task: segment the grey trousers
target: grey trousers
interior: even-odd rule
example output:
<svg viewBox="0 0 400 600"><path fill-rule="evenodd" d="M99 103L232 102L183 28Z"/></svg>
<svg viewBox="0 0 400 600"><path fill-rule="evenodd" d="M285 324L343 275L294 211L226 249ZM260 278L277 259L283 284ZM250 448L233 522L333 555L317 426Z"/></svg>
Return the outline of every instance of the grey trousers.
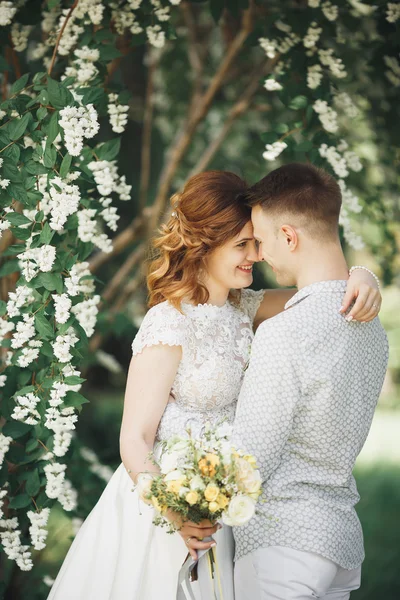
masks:
<svg viewBox="0 0 400 600"><path fill-rule="evenodd" d="M301 551L286 547L272 546L265 548L261 548L239 559L235 565L235 600L309 600L313 599L336 600L349 600L351 590L359 589L361 578L361 566L354 570L346 570L335 563L315 553Z"/></svg>

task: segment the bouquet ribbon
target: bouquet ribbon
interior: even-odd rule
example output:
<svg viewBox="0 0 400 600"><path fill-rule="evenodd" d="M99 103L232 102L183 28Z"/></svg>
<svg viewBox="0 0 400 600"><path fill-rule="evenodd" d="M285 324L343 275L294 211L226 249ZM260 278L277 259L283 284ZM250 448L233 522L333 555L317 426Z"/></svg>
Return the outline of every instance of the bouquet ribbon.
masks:
<svg viewBox="0 0 400 600"><path fill-rule="evenodd" d="M192 572L196 565L198 570L198 581L202 597L212 600L224 600L223 591L223 585L219 565L216 557L215 546L205 550L197 550L198 559L194 560L189 554L182 567L179 573L178 578L177 600L187 600L187 594L185 593L184 584L189 595L190 600L196 600L191 585L191 578ZM201 541L212 541L213 538L208 537Z"/></svg>

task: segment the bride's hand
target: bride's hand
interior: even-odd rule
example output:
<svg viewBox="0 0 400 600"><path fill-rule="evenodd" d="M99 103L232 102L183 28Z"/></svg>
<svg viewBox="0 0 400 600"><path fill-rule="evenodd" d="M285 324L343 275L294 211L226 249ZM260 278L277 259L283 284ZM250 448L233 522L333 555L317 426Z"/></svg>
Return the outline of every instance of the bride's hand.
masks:
<svg viewBox="0 0 400 600"><path fill-rule="evenodd" d="M378 285L374 277L367 271L363 269L355 269L351 274L348 283L341 311L343 315L354 301L354 305L345 320L356 320L362 322L367 322L372 320L378 315L381 306L382 298Z"/></svg>
<svg viewBox="0 0 400 600"><path fill-rule="evenodd" d="M200 540L210 536L212 536L220 528L219 524L213 524L208 520L204 520L200 523L196 523L189 521L183 521L180 515L172 511L168 511L165 516L168 518L178 531L177 531L182 538L193 560L197 560L197 550L207 550L217 544L213 540L206 542Z"/></svg>

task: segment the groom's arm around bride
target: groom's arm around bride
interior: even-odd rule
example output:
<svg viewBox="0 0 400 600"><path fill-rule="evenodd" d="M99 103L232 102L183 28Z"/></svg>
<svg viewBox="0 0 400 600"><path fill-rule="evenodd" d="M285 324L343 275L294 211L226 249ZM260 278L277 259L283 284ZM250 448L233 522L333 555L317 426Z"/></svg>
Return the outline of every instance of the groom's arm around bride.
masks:
<svg viewBox="0 0 400 600"><path fill-rule="evenodd" d="M360 585L361 564L364 557L362 530L354 507L359 498L352 470L368 434L386 370L388 349L386 335L377 318L369 323L348 322L339 312L345 292L348 273L338 234L338 221L341 202L340 188L330 175L309 165L291 164L272 172L249 191L255 237L260 242L260 257L271 264L280 285L297 285L299 292L287 303L285 312L262 324L257 331L252 349L252 356L240 395L235 426L235 437L246 449L257 457L263 480L264 502L257 517L247 527L235 530L236 550L236 600L298 599L317 598L344 600Z"/></svg>

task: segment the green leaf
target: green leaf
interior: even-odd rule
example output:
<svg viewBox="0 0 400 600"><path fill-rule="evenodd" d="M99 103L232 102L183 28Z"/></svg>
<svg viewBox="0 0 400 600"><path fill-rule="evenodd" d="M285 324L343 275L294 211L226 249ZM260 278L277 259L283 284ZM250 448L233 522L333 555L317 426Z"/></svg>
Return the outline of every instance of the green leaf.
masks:
<svg viewBox="0 0 400 600"><path fill-rule="evenodd" d="M43 165L40 163L33 160L30 160L25 163L24 167L28 173L33 175L46 174L48 173L48 169Z"/></svg>
<svg viewBox="0 0 400 600"><path fill-rule="evenodd" d="M44 341L43 344L40 349L40 353L43 355L48 357L49 358L54 358L54 352L52 347L49 342Z"/></svg>
<svg viewBox="0 0 400 600"><path fill-rule="evenodd" d="M288 133L289 129L288 125L284 123L280 123L274 128L277 133L280 134Z"/></svg>
<svg viewBox="0 0 400 600"><path fill-rule="evenodd" d="M50 243L55 233L55 231L51 229L47 221L46 221L42 230L39 237L41 243L48 244Z"/></svg>
<svg viewBox="0 0 400 600"><path fill-rule="evenodd" d="M16 118L10 121L7 127L7 132L11 140L15 141L21 137L25 132L28 126L29 122L32 118L32 116L29 112L20 119Z"/></svg>
<svg viewBox="0 0 400 600"><path fill-rule="evenodd" d="M26 494L21 494L16 496L10 500L9 505L10 508L16 508L14 509L22 508L26 507L30 505L32 501L29 495L25 493Z"/></svg>
<svg viewBox="0 0 400 600"><path fill-rule="evenodd" d="M96 153L100 160L105 160L110 161L114 159L118 156L120 149L121 142L121 138L115 138L106 142L96 149Z"/></svg>
<svg viewBox="0 0 400 600"><path fill-rule="evenodd" d="M79 407L86 403L89 403L89 400L85 398L85 397L77 392L72 391L68 391L64 399L64 406L67 407Z"/></svg>
<svg viewBox="0 0 400 600"><path fill-rule="evenodd" d="M60 168L60 177L64 179L69 172L71 165L72 160L72 156L67 153L64 155Z"/></svg>
<svg viewBox="0 0 400 600"><path fill-rule="evenodd" d="M28 73L23 75L23 76L13 83L12 87L11 85L10 95L14 95L21 91L26 85L29 79L29 73Z"/></svg>
<svg viewBox="0 0 400 600"><path fill-rule="evenodd" d="M311 141L307 140L304 141L298 144L294 147L294 150L297 152L307 152L313 148L313 144Z"/></svg>
<svg viewBox="0 0 400 600"><path fill-rule="evenodd" d="M210 11L212 16L216 23L218 23L222 15L223 11L225 7L225 0L211 0L210 3Z"/></svg>
<svg viewBox="0 0 400 600"><path fill-rule="evenodd" d="M20 158L21 151L19 146L17 145L19 144L13 144L3 150L2 155L3 157L7 157L11 159L14 163L18 163Z"/></svg>
<svg viewBox="0 0 400 600"><path fill-rule="evenodd" d="M30 219L24 215L16 212L8 212L7 215L7 220L13 225L17 225L32 224L32 223L31 219Z"/></svg>
<svg viewBox="0 0 400 600"><path fill-rule="evenodd" d="M32 496L36 496L40 489L40 480L39 473L37 469L33 469L29 474L26 480L25 490L28 495Z"/></svg>
<svg viewBox="0 0 400 600"><path fill-rule="evenodd" d="M78 376L72 375L64 378L64 383L68 385L76 385L84 382L87 380Z"/></svg>
<svg viewBox="0 0 400 600"><path fill-rule="evenodd" d="M0 276L3 276L8 275L12 273L18 272L20 269L20 267L18 263L18 259L14 259L8 261L4 263L0 269Z"/></svg>
<svg viewBox="0 0 400 600"><path fill-rule="evenodd" d="M34 450L38 447L38 441L36 438L32 438L26 443L25 448L26 452L28 453Z"/></svg>
<svg viewBox="0 0 400 600"><path fill-rule="evenodd" d="M116 58L123 56L121 52L113 45L107 45L101 44L103 45L98 46L98 48L100 52L100 61L104 62L108 62L111 61Z"/></svg>
<svg viewBox="0 0 400 600"><path fill-rule="evenodd" d="M265 144L271 144L278 140L280 136L275 132L266 132L260 135L261 139Z"/></svg>
<svg viewBox="0 0 400 600"><path fill-rule="evenodd" d="M47 137L46 145L50 145L49 146L53 143L59 132L58 117L58 111L54 111L49 121L47 131L48 139Z"/></svg>
<svg viewBox="0 0 400 600"><path fill-rule="evenodd" d="M42 287L51 291L56 290L60 293L62 293L62 280L61 275L53 273L41 273L32 280L33 284L35 288ZM61 291L58 291L60 288L61 285Z"/></svg>
<svg viewBox="0 0 400 600"><path fill-rule="evenodd" d="M4 316L6 313L6 307L7 305L5 301L1 300L0 301L0 316Z"/></svg>
<svg viewBox="0 0 400 600"><path fill-rule="evenodd" d="M31 232L29 228L24 228L14 227L13 230L14 236L15 234L16 239L26 240L31 236Z"/></svg>
<svg viewBox="0 0 400 600"><path fill-rule="evenodd" d="M32 425L30 425L17 421L10 420L6 422L2 429L2 433L13 438L13 439L17 439L21 437L25 434L32 429Z"/></svg>
<svg viewBox="0 0 400 600"><path fill-rule="evenodd" d="M17 200L21 201L24 205L28 203L28 197L26 191L24 187L21 183L12 183L12 182L7 186L6 190L7 194L16 200Z"/></svg>
<svg viewBox="0 0 400 600"><path fill-rule="evenodd" d="M37 110L36 115L37 119L40 121L44 119L47 116L48 112L46 107L41 107Z"/></svg>
<svg viewBox="0 0 400 600"><path fill-rule="evenodd" d="M46 145L43 160L45 167L50 168L51 168L55 165L57 157L57 152L55 147L51 145Z"/></svg>
<svg viewBox="0 0 400 600"><path fill-rule="evenodd" d="M14 183L22 183L22 179L21 174L16 164L14 164L8 157L4 162L2 166L2 176L8 179Z"/></svg>
<svg viewBox="0 0 400 600"><path fill-rule="evenodd" d="M26 386L20 389L15 392L14 397L18 396L19 395L24 395L28 393L36 391L35 390L35 386L31 385L27 386Z"/></svg>
<svg viewBox="0 0 400 600"><path fill-rule="evenodd" d="M35 314L35 328L44 339L51 339L54 337L54 333L53 328L46 318L40 313Z"/></svg>
<svg viewBox="0 0 400 600"><path fill-rule="evenodd" d="M103 89L95 88L86 88L83 92L83 96L82 103L86 105L91 103L94 104L98 104L101 100L105 100L106 97Z"/></svg>
<svg viewBox="0 0 400 600"><path fill-rule="evenodd" d="M289 104L289 108L293 110L298 110L306 107L308 103L308 101L307 97L303 95L299 95L292 99L290 103Z"/></svg>
<svg viewBox="0 0 400 600"><path fill-rule="evenodd" d="M73 105L75 101L74 100L73 96L69 90L61 84L54 80L49 77L48 80L47 90L49 103L54 107L58 109L61 109L67 106Z"/></svg>

